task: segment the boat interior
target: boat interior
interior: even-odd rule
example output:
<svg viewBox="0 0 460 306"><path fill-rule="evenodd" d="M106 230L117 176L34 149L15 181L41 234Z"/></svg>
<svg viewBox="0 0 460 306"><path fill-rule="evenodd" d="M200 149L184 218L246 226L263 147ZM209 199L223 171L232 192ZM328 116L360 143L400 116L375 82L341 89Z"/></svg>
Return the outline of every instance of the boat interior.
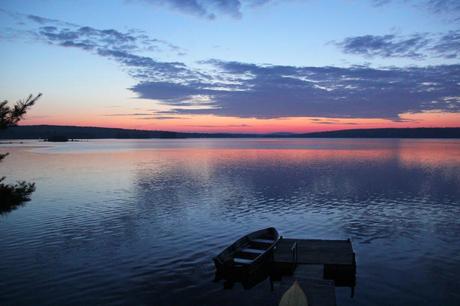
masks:
<svg viewBox="0 0 460 306"><path fill-rule="evenodd" d="M257 238L246 237L240 247L236 248L236 249L233 255L233 262L235 266L242 266L252 264L258 257L266 252L268 248L270 248L275 241L275 238L271 235L267 234L267 235L258 236Z"/></svg>

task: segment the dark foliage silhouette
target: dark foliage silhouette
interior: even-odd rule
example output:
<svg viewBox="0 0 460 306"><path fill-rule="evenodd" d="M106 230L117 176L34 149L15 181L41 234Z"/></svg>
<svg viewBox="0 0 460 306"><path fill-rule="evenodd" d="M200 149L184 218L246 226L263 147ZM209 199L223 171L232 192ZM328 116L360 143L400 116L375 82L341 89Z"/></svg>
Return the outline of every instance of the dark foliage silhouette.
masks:
<svg viewBox="0 0 460 306"><path fill-rule="evenodd" d="M9 212L21 205L26 201L30 200L30 196L35 190L35 184L22 181L20 181L15 184L11 184L3 183L6 177L0 177L0 214ZM40 93L34 97L33 95L29 95L26 99L17 101L16 104L10 107L7 100L0 102L0 131L17 125L18 122L23 118L26 113L43 94ZM8 153L0 154L0 163L8 154Z"/></svg>

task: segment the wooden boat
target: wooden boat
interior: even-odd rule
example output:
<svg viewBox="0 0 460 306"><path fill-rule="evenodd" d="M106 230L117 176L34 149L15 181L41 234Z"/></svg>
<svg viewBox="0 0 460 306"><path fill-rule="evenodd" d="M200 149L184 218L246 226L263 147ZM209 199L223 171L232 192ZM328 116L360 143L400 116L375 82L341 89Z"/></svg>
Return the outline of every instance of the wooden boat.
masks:
<svg viewBox="0 0 460 306"><path fill-rule="evenodd" d="M255 270L270 258L271 255L274 248L280 239L279 234L275 228L272 227L260 230L251 233L239 239L220 253L220 254L213 258L217 271L222 272L233 272L237 271L242 272L251 272Z"/></svg>

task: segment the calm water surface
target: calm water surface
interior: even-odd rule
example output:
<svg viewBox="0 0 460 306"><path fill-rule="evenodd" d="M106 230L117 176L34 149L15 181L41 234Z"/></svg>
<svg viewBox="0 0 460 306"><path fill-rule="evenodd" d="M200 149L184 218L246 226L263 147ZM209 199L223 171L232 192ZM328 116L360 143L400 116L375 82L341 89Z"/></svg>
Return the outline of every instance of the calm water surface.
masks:
<svg viewBox="0 0 460 306"><path fill-rule="evenodd" d="M37 189L28 205L0 217L0 305L259 305L266 305L271 294L266 280L249 291L237 285L231 290L224 290L221 283L213 283L214 270L211 258L228 244L247 232L267 226L276 226L284 236L311 238L352 239L357 256L357 281L354 298L350 298L348 288L337 288L338 305L460 305L460 141L456 140L232 139L198 140L102 140L76 143L48 144L32 142L17 145L1 144L0 151L12 153L0 166L0 171L11 181L22 179L36 182Z"/></svg>

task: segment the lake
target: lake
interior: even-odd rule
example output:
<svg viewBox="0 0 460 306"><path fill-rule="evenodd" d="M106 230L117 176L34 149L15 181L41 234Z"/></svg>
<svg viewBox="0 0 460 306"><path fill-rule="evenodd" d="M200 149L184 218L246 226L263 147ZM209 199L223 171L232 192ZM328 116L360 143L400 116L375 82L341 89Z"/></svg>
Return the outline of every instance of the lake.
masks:
<svg viewBox="0 0 460 306"><path fill-rule="evenodd" d="M212 257L240 236L259 228L275 226L283 236L303 238L351 239L357 256L357 277L354 297L350 297L349 288L336 288L337 305L460 305L460 140L335 139L159 139L155 140L101 140L53 144L34 141L0 145L0 152L12 153L0 165L0 174L8 176L8 181L23 180L36 182L37 190L26 205L0 217L0 305L253 305L264 304L270 293L267 279L249 291L236 284L230 291L214 281Z"/></svg>

